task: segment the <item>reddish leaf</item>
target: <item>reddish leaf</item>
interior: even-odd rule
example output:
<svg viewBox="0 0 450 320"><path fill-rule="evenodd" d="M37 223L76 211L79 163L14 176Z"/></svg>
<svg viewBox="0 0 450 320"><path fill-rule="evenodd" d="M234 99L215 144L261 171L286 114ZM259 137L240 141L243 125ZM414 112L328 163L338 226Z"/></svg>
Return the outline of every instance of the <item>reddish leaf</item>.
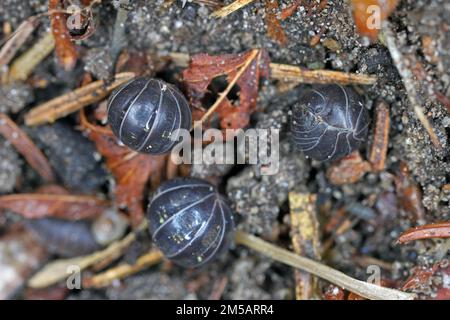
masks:
<svg viewBox="0 0 450 320"><path fill-rule="evenodd" d="M125 147L118 145L112 132L109 128L96 125L89 123L83 111L80 111L81 126L87 130L89 138L95 142L98 152L105 158L107 167L110 169L116 180L115 197L115 202L118 207L126 207L130 215L130 219L133 226L139 226L144 214L143 205L144 190L150 177L153 173L153 180L155 184L159 184L167 156L152 156L135 152Z"/></svg>
<svg viewBox="0 0 450 320"><path fill-rule="evenodd" d="M75 220L94 217L102 213L109 205L108 201L92 196L71 195L59 194L13 194L0 197L0 209L8 209L17 213L28 219L51 217L57 217L66 219Z"/></svg>
<svg viewBox="0 0 450 320"><path fill-rule="evenodd" d="M361 179L365 174L371 170L371 166L368 162L363 160L359 152L356 151L342 159L332 164L327 171L327 177L331 184L338 185L348 184L355 183Z"/></svg>
<svg viewBox="0 0 450 320"><path fill-rule="evenodd" d="M19 128L6 114L0 112L0 134L13 145L20 154L26 159L28 163L42 178L48 182L53 182L55 179L52 169L45 156L36 146L24 131Z"/></svg>
<svg viewBox="0 0 450 320"><path fill-rule="evenodd" d="M256 110L259 83L260 77L269 77L269 59L267 53L263 50L251 50L247 52L239 54L227 54L216 56L211 56L207 54L200 54L193 56L189 66L183 73L183 78L186 83L189 95L194 106L201 106L201 101L208 89L208 87L214 78L225 75L229 86L235 83L239 86L240 90L239 95L239 102L233 103L224 95L219 96L220 102L217 111L222 129L230 128L236 129L245 127L249 122L250 114Z"/></svg>
<svg viewBox="0 0 450 320"><path fill-rule="evenodd" d="M436 238L450 238L450 222L443 222L437 223L429 224L410 229L405 232L401 234L397 241L402 244L412 241L425 239Z"/></svg>

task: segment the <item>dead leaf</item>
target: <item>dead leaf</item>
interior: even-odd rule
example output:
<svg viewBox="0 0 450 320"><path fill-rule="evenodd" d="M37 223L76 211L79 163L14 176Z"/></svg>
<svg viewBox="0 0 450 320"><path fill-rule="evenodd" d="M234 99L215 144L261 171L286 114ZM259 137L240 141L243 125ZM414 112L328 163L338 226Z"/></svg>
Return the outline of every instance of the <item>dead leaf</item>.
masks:
<svg viewBox="0 0 450 320"><path fill-rule="evenodd" d="M327 171L327 177L331 184L338 185L349 184L354 183L360 180L365 174L371 170L371 166L368 162L363 160L359 152L356 151L342 159L332 164Z"/></svg>
<svg viewBox="0 0 450 320"><path fill-rule="evenodd" d="M258 50L254 49L245 53L237 54L227 54L215 56L211 56L207 54L200 54L193 56L188 68L183 71L183 78L186 84L189 95L194 105L201 105L201 100L208 91L208 87L214 78L225 75L227 78L228 86L226 90L220 94L216 102L204 116L207 118L213 111L217 111L220 121L220 125L222 129L235 129L244 128L249 122L251 113L255 111L257 102L259 81L263 77L269 78L269 59L267 53L263 50ZM227 95L235 84L239 85L240 90L239 95L239 101L234 103L227 98Z"/></svg>
<svg viewBox="0 0 450 320"><path fill-rule="evenodd" d="M49 217L55 217L73 220L77 220L85 218L91 218L100 215L109 205L108 201L93 196L77 195L53 194L34 194L13 194L0 197L0 209L7 209L17 213L26 218L31 219Z"/></svg>
<svg viewBox="0 0 450 320"><path fill-rule="evenodd" d="M126 147L118 145L115 137L109 128L89 123L82 109L80 115L81 126L86 130L89 138L95 142L98 152L105 158L107 167L110 169L116 181L115 194L115 203L120 208L126 208L129 213L131 222L133 226L137 226L142 221L144 214L143 205L144 191L150 177L153 173L152 180L157 185L161 180L164 166L167 159L167 155L157 156L148 155L135 152Z"/></svg>

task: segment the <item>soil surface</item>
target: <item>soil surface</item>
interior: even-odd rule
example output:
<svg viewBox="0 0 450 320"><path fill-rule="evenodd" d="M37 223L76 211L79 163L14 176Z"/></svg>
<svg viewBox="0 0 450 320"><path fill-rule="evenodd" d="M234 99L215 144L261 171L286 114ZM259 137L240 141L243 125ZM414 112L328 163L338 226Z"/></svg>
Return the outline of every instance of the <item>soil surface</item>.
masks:
<svg viewBox="0 0 450 320"><path fill-rule="evenodd" d="M261 86L256 111L252 116L251 128L280 128L280 169L277 175L263 176L259 165L219 166L192 165L190 175L214 181L229 200L236 214L237 228L256 235L285 248L292 249L288 193L295 192L316 194L317 200L321 262L358 279L367 280L367 266L381 265L381 276L387 286L400 289L420 270L436 269L427 279L410 289L424 299L450 296L449 239L430 239L401 244L395 243L401 233L415 226L450 220L450 113L442 99L436 99L435 92L450 97L450 3L445 0L402 0L388 20L399 50L405 59L421 66L422 78L415 76L420 85L417 91L424 112L436 134L440 148L433 144L428 133L418 119L383 35L374 44L357 33L352 15L350 1L328 0L325 8L320 10L300 5L291 16L280 22L288 41L283 45L268 36L264 1L255 1L226 17L218 19L209 16L215 9L201 1L135 0L127 8L128 16L124 24L125 36L119 50L147 56L147 73L178 85L182 89L181 67L171 63L167 57L174 52L187 54L206 53L213 55L242 52L254 48L265 48L272 62L295 65L312 70L324 69L375 75L379 80L373 85L353 87L363 98L371 117L368 141L359 150L363 159L368 159L375 132L376 105L382 100L389 105L391 122L385 169L378 173L368 172L355 183L333 186L326 173L334 163L321 163L307 158L291 145L289 126L292 107L310 84L301 84L284 91L278 80L266 79ZM22 127L48 158L60 185L74 193L113 197L114 179L93 143L80 131L78 113L70 115L53 124L29 128L24 125L24 115L34 106L79 87L87 72L95 79L109 79L114 61L109 53L115 50L114 29L118 1L103 1L93 6L96 29L91 37L77 42L78 61L73 71L63 71L53 52L37 66L29 80L0 85L0 110ZM100 289L86 289L66 292L57 297L72 299L295 299L295 273L293 269L246 248L236 246L217 260L199 269L186 270L166 261ZM0 195L32 192L44 183L16 150L4 139L0 137ZM28 17L47 11L47 0L3 0L0 9L0 26L7 24L14 30ZM21 238L26 221L8 209L0 212L0 264L24 267L1 249L1 242L14 234ZM120 258L101 270L124 262L133 263L153 245L144 232ZM12 288L0 286L0 297L17 298L48 297L50 288L33 295L22 284ZM404 164L408 169L407 183L419 192L418 209L410 206L412 195L402 192L398 181ZM19 54L29 49L51 26L45 15L36 29L20 50ZM321 280L311 298L323 299L331 284ZM44 241L43 247L49 251L40 265L62 256ZM35 266L27 272L17 271L23 275L23 281L40 268ZM294 1L280 0L279 10L286 8ZM424 44L424 39L433 39L432 53ZM208 1L224 5L233 1ZM86 108L90 113L96 108L96 104ZM312 44L311 39L317 35L319 42ZM0 268L0 283L5 276ZM100 271L88 270L89 275ZM146 191L146 200L152 191Z"/></svg>

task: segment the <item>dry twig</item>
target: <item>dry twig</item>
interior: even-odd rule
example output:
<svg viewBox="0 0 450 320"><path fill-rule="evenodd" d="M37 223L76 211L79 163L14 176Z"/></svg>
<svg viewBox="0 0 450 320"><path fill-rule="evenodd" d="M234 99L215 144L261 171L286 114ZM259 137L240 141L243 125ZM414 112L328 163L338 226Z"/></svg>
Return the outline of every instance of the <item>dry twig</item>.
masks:
<svg viewBox="0 0 450 320"><path fill-rule="evenodd" d="M4 113L0 113L0 134L13 145L18 152L26 159L28 163L46 182L50 183L56 180L52 169L46 157L36 146L24 131Z"/></svg>
<svg viewBox="0 0 450 320"><path fill-rule="evenodd" d="M25 124L28 126L33 126L47 123L51 123L58 119L66 116L81 109L86 106L100 101L106 97L112 90L124 83L133 78L135 74L128 72L116 74L115 79L112 83L106 84L104 80L99 80L82 87L46 102L30 110L25 116Z"/></svg>
<svg viewBox="0 0 450 320"><path fill-rule="evenodd" d="M0 68L3 66L8 64L17 52L29 37L35 29L39 22L39 21L36 17L32 17L22 22L13 34L9 39L4 45L0 51Z"/></svg>
<svg viewBox="0 0 450 320"><path fill-rule="evenodd" d="M217 10L212 13L211 16L217 18L223 18L234 12L247 5L254 1L255 0L237 0L232 3Z"/></svg>
<svg viewBox="0 0 450 320"><path fill-rule="evenodd" d="M152 250L138 258L136 262L132 265L128 264L122 264L107 270L83 281L83 286L86 288L101 288L110 285L113 281L117 280L122 279L136 273L160 262L163 257L163 255L160 251L156 250Z"/></svg>
<svg viewBox="0 0 450 320"><path fill-rule="evenodd" d="M379 172L383 171L385 167L388 145L389 140L390 120L390 115L389 106L384 102L382 101L376 105L376 121L375 126L374 139L373 144L370 151L369 160L372 166L372 170L375 172Z"/></svg>
<svg viewBox="0 0 450 320"><path fill-rule="evenodd" d="M275 260L310 273L317 276L345 289L349 290L365 298L377 300L413 300L416 295L396 290L383 287L373 284L354 279L339 271L315 261L295 254L285 249L280 248L254 236L237 230L236 239L236 243L246 246L259 252Z"/></svg>
<svg viewBox="0 0 450 320"><path fill-rule="evenodd" d="M131 231L127 236L120 240L113 243L105 249L86 256L84 256L68 259L57 260L48 264L28 281L28 286L32 288L44 288L56 283L65 279L70 275L69 271L71 267L75 266L79 267L80 272L81 271L92 265L113 255L123 252L136 238L136 233ZM140 228L144 228L147 224L143 223Z"/></svg>
<svg viewBox="0 0 450 320"><path fill-rule="evenodd" d="M41 38L28 50L19 57L12 63L9 75L9 81L22 80L26 80L33 71L38 64L43 60L53 51L55 43L53 36L50 32L47 33Z"/></svg>
<svg viewBox="0 0 450 320"><path fill-rule="evenodd" d="M450 222L443 222L439 223L435 223L424 225L414 228L408 230L400 235L397 242L401 244L407 243L411 241L427 239L434 238L450 238Z"/></svg>

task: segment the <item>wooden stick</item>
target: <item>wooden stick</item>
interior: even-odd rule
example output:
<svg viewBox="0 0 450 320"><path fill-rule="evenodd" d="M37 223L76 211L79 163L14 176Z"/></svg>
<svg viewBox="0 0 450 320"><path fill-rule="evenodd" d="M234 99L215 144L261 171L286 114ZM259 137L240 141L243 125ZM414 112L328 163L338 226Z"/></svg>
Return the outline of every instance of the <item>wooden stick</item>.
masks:
<svg viewBox="0 0 450 320"><path fill-rule="evenodd" d="M130 245L136 239L136 235L133 231L121 240L113 243L105 249L94 253L90 255L68 259L57 260L48 264L28 281L28 286L32 288L44 288L61 281L67 278L71 274L68 274L69 267L74 266L79 267L80 271L110 256L122 251Z"/></svg>
<svg viewBox="0 0 450 320"><path fill-rule="evenodd" d="M305 70L297 66L288 65L284 64L270 63L271 77L275 79L287 81L296 81L299 83L316 83L320 84L339 83L344 85L351 84L371 85L378 81L376 77L362 74L350 73L328 70Z"/></svg>
<svg viewBox="0 0 450 320"><path fill-rule="evenodd" d="M138 227L123 238L114 242L104 249L93 253L92 254L74 258L57 260L49 263L41 270L34 275L28 282L28 286L32 288L44 288L59 282L67 278L70 274L67 273L68 267L74 266L74 265L79 267L81 271L103 260L108 259L113 256L117 257L121 255L125 249L135 241L137 233L140 232L148 227L148 223L145 219Z"/></svg>
<svg viewBox="0 0 450 320"><path fill-rule="evenodd" d="M107 270L83 281L83 288L100 288L105 287L109 285L115 280L122 279L138 272L158 263L162 260L163 256L161 252L157 250L153 250L143 255L137 259L136 263L132 264L120 264L120 265Z"/></svg>
<svg viewBox="0 0 450 320"><path fill-rule="evenodd" d="M77 111L90 104L95 103L105 98L112 90L131 79L134 77L134 73L128 72L116 74L113 82L111 84L107 85L104 80L98 80L61 96L57 97L38 106L29 111L25 116L25 124L28 126L33 126L45 123L50 123L69 114Z"/></svg>
<svg viewBox="0 0 450 320"><path fill-rule="evenodd" d="M211 17L220 18L221 18L225 17L234 12L247 5L254 1L255 0L237 0L232 3L221 8L215 11L211 14Z"/></svg>
<svg viewBox="0 0 450 320"><path fill-rule="evenodd" d="M379 286L352 278L339 271L310 259L297 255L287 250L271 244L259 238L241 231L237 231L236 236L236 242L259 252L275 260L310 273L366 298L376 300L413 300L416 295Z"/></svg>
<svg viewBox="0 0 450 320"><path fill-rule="evenodd" d="M36 28L39 22L39 21L36 17L32 17L22 22L9 39L3 46L0 51L0 68L7 64L11 61L14 56L26 41Z"/></svg>
<svg viewBox="0 0 450 320"><path fill-rule="evenodd" d="M12 63L9 75L9 81L22 80L26 80L33 71L37 65L51 53L54 49L55 43L53 36L50 31L41 38L28 50L19 57Z"/></svg>
<svg viewBox="0 0 450 320"><path fill-rule="evenodd" d="M34 143L26 133L13 121L4 113L0 113L0 134L13 145L18 152L25 158L27 162L48 184L56 181L56 178L51 166L47 158L44 154Z"/></svg>

